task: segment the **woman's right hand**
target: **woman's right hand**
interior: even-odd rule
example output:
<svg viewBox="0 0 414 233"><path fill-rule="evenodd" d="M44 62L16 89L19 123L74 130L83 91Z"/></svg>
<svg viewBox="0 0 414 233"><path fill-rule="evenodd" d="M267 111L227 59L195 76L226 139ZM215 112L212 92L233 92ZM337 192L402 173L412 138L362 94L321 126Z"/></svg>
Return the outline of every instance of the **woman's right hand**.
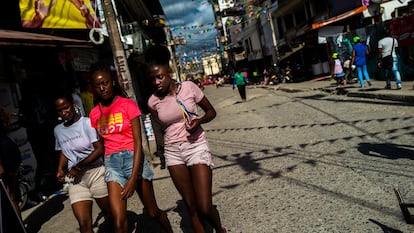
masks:
<svg viewBox="0 0 414 233"><path fill-rule="evenodd" d="M68 173L67 176L70 178L74 178L78 176L80 172L80 170L78 168L74 167L72 167Z"/></svg>
<svg viewBox="0 0 414 233"><path fill-rule="evenodd" d="M56 176L58 181L64 183L65 181L65 175L63 171L62 170L58 170L57 174Z"/></svg>

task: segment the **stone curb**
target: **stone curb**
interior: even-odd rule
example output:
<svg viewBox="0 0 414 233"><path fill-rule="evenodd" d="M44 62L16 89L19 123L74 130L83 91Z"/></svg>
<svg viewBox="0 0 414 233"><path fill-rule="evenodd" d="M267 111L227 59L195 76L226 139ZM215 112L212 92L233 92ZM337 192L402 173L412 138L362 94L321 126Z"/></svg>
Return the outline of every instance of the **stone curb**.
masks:
<svg viewBox="0 0 414 233"><path fill-rule="evenodd" d="M373 99L378 99L395 101L402 102L414 103L414 95L401 94L389 93L384 93L380 91L376 93L369 92L353 91L347 91L344 93L346 96L353 97L357 97ZM278 85L274 85L276 86L262 86L259 88L278 90L290 93L302 92L319 90L320 91L326 92L331 94L335 94L336 92L336 88L316 87L298 87L294 88L288 87L282 87Z"/></svg>

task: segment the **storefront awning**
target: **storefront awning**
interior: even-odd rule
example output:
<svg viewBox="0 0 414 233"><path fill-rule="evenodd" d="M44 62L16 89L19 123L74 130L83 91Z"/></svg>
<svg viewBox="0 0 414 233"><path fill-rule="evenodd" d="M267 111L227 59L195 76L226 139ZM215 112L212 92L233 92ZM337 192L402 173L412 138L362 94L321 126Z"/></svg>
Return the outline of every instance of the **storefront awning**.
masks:
<svg viewBox="0 0 414 233"><path fill-rule="evenodd" d="M0 46L30 46L53 47L78 47L76 48L85 47L89 48L93 47L93 43L88 41L68 38L56 36L34 33L17 31L7 30L0 29Z"/></svg>
<svg viewBox="0 0 414 233"><path fill-rule="evenodd" d="M349 17L354 16L361 13L368 8L366 7L368 6L364 5L363 6L356 8L352 10L336 16L328 19L321 22L316 23L312 24L312 29L317 29L338 21L341 20L345 19Z"/></svg>

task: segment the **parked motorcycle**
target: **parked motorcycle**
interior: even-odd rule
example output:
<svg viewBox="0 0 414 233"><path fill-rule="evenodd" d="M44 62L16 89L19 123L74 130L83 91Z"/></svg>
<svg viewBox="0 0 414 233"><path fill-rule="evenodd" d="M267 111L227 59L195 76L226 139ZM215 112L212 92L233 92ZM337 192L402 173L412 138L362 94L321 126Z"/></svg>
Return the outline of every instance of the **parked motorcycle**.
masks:
<svg viewBox="0 0 414 233"><path fill-rule="evenodd" d="M269 74L269 82L268 80L269 85L276 85L283 82L282 81L283 77L280 69L278 66L274 65Z"/></svg>
<svg viewBox="0 0 414 233"><path fill-rule="evenodd" d="M291 69L288 65L285 69L283 69L282 79L282 83L291 82L293 82L292 70Z"/></svg>
<svg viewBox="0 0 414 233"><path fill-rule="evenodd" d="M204 87L200 79L196 78L197 79L192 78L190 79L188 79L197 85L201 90L204 90Z"/></svg>
<svg viewBox="0 0 414 233"><path fill-rule="evenodd" d="M272 85L276 85L281 83L292 82L293 82L293 80L292 71L288 65L286 68L282 69L279 67L275 66L270 73L269 84Z"/></svg>

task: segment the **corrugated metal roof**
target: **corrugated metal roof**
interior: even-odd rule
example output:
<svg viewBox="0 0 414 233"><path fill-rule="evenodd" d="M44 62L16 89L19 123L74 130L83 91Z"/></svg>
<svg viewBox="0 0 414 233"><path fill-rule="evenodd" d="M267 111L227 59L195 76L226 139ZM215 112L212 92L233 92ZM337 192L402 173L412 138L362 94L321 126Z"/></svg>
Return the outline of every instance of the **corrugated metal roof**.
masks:
<svg viewBox="0 0 414 233"><path fill-rule="evenodd" d="M0 46L32 46L55 47L93 47L93 43L89 41L75 39L56 36L34 33L8 30L0 29Z"/></svg>

